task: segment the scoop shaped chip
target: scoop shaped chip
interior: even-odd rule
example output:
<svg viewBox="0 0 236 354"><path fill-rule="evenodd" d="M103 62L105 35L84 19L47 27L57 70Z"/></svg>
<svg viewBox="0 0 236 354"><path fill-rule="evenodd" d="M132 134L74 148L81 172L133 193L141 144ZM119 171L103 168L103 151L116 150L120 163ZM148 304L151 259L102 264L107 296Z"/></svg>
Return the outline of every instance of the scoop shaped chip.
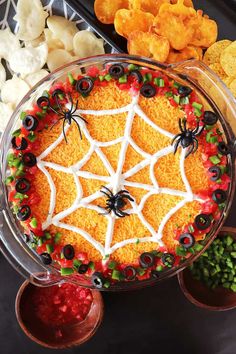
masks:
<svg viewBox="0 0 236 354"><path fill-rule="evenodd" d="M9 62L11 70L22 75L27 75L38 71L45 65L47 58L48 52L48 48L46 43L44 43L39 46L34 48L33 47L21 48L14 52L11 56Z"/></svg>
<svg viewBox="0 0 236 354"><path fill-rule="evenodd" d="M226 48L233 42L229 40L220 40L222 41L218 41L211 45L206 51L203 58L203 61L208 65L221 62L220 61L220 58L221 54L224 50Z"/></svg>
<svg viewBox="0 0 236 354"><path fill-rule="evenodd" d="M6 80L6 72L4 67L0 61L0 90Z"/></svg>
<svg viewBox="0 0 236 354"><path fill-rule="evenodd" d="M141 10L145 12L148 12L154 15L155 17L158 13L161 5L165 3L170 3L170 0L140 0L141 4L140 9Z"/></svg>
<svg viewBox="0 0 236 354"><path fill-rule="evenodd" d="M48 55L47 61L47 65L50 71L53 71L60 67L73 61L74 60L72 55L70 53L63 49L54 49L56 50L52 50Z"/></svg>
<svg viewBox="0 0 236 354"><path fill-rule="evenodd" d="M8 104L1 102L0 103L0 132L3 132L5 129L10 118L13 113L14 109L12 105L8 103Z"/></svg>
<svg viewBox="0 0 236 354"><path fill-rule="evenodd" d="M235 41L225 48L221 54L220 59L220 63L222 67L228 76L236 77L236 41Z"/></svg>
<svg viewBox="0 0 236 354"><path fill-rule="evenodd" d="M192 46L187 46L187 47L180 51L173 50L173 49L171 50L167 59L167 63L175 63L180 62L191 59L201 60L202 56L202 49Z"/></svg>
<svg viewBox="0 0 236 354"><path fill-rule="evenodd" d="M218 28L217 24L214 20L210 19L207 17L203 16L202 11L198 10L200 11L197 11L198 23L194 36L190 44L195 45L193 46L198 46L202 47L207 48L216 42L218 34Z"/></svg>
<svg viewBox="0 0 236 354"><path fill-rule="evenodd" d="M17 5L16 14L14 18L19 24L19 29L17 35L20 40L30 41L35 39L40 36L43 31L45 27L45 21L48 15L48 12L44 11L40 0L18 0Z"/></svg>
<svg viewBox="0 0 236 354"><path fill-rule="evenodd" d="M63 44L65 50L70 51L73 49L73 39L74 35L78 32L78 29L75 22L70 21L60 16L51 16L47 19L47 23L49 30L53 33L55 38L60 40Z"/></svg>
<svg viewBox="0 0 236 354"><path fill-rule="evenodd" d="M28 84L23 80L15 75L11 78L13 79L8 80L3 84L1 92L1 98L4 104L5 103L11 103L15 107L27 93L28 92L30 88Z"/></svg>
<svg viewBox="0 0 236 354"><path fill-rule="evenodd" d="M150 27L152 26L154 20L154 16L152 14L148 13L138 10L131 10L121 9L116 12L114 24L116 32L122 36L128 39L130 33L135 31L138 30L144 32L148 32Z"/></svg>
<svg viewBox="0 0 236 354"><path fill-rule="evenodd" d="M103 40L96 37L95 34L89 31L85 30L78 32L74 37L73 42L73 46L74 52L77 57L82 58L95 55L100 55L105 53L104 48L104 42Z"/></svg>
<svg viewBox="0 0 236 354"><path fill-rule="evenodd" d="M223 69L220 63L214 63L209 65L210 69L214 71L223 81L225 81L227 77L227 75Z"/></svg>
<svg viewBox="0 0 236 354"><path fill-rule="evenodd" d="M120 9L127 9L129 6L129 0L95 0L94 7L95 14L99 21L105 24L111 24L115 21L114 20L116 12Z"/></svg>
<svg viewBox="0 0 236 354"><path fill-rule="evenodd" d="M43 69L40 70L32 74L27 75L24 79L30 87L32 87L37 84L40 80L44 78L49 74L47 70Z"/></svg>
<svg viewBox="0 0 236 354"><path fill-rule="evenodd" d="M11 32L9 28L8 28L4 30L0 30L0 58L2 58L6 60L9 60L10 57L12 53L13 53L20 48L20 43L17 37Z"/></svg>
<svg viewBox="0 0 236 354"><path fill-rule="evenodd" d="M165 3L161 5L159 11L159 15L168 14L166 13L172 14L176 16L181 16L184 20L184 18L189 17L196 16L196 10L192 7L190 7L185 4L185 0L177 0L177 1L170 3L172 4Z"/></svg>
<svg viewBox="0 0 236 354"><path fill-rule="evenodd" d="M33 40L29 41L24 41L24 46L27 47L37 47L44 42L45 42L45 36L43 32L39 37Z"/></svg>
<svg viewBox="0 0 236 354"><path fill-rule="evenodd" d="M184 0L184 5L188 7L193 7L194 9L194 5L192 1L193 0ZM177 0L171 0L169 1L173 4L175 4L179 1Z"/></svg>
<svg viewBox="0 0 236 354"><path fill-rule="evenodd" d="M129 54L139 55L149 57L161 62L165 62L168 56L170 48L169 42L167 38L159 36L153 33L144 32L140 31L135 31L130 34L128 41L128 50Z"/></svg>

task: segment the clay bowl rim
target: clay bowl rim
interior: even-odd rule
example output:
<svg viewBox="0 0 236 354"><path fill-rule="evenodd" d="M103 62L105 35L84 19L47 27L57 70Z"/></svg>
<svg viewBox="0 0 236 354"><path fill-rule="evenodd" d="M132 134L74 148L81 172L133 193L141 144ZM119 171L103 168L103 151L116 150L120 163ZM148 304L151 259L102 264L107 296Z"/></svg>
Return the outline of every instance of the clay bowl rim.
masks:
<svg viewBox="0 0 236 354"><path fill-rule="evenodd" d="M196 306L207 310L216 311L224 311L231 310L236 308L236 293L233 293L231 290L225 289L225 293L226 292L230 291L230 293L235 294L235 303L234 305L230 304L226 305L218 305L220 306L214 305L209 305L202 302L196 299L194 295L189 290L186 286L186 283L184 278L184 274L187 270L187 268L185 268L185 269L177 274L177 276L180 288L182 292L189 301ZM215 238L223 236L229 233L233 236L236 241L236 227L223 227L216 236Z"/></svg>
<svg viewBox="0 0 236 354"><path fill-rule="evenodd" d="M70 342L61 344L57 344L53 345L46 342L33 335L30 330L25 324L22 318L20 308L20 304L22 296L28 286L38 287L33 284L27 279L21 284L18 290L15 301L15 310L16 318L20 327L26 336L36 343L46 348L55 349L68 349L76 346L80 346L91 338L92 338L100 326L102 322L104 315L104 303L101 292L97 290L91 289L93 300L92 304L97 302L99 313L95 325L91 331L81 339L82 338L75 339Z"/></svg>

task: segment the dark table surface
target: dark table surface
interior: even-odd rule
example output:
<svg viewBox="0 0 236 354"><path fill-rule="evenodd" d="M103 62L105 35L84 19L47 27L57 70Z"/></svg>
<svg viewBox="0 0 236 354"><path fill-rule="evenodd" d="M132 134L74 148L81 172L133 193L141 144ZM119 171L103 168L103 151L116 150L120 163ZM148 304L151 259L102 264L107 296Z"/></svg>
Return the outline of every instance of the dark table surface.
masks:
<svg viewBox="0 0 236 354"><path fill-rule="evenodd" d="M175 277L150 288L131 292L115 293L104 293L105 311L104 321L95 336L88 342L77 348L58 351L59 353L102 354L144 354L163 352L163 354L236 354L236 338L235 334L236 320L236 310L221 312L212 312L200 309L188 302L179 288L177 278ZM45 349L30 341L21 330L15 318L14 305L15 297L18 289L23 280L0 254L0 354L38 354L55 353L55 350ZM227 12L225 5L227 1L222 0L206 1L199 0L194 2L208 12L210 16L217 19L220 27L220 37L235 39L236 27L235 17L231 11ZM236 198L226 225L236 226L235 212L236 208ZM231 4L235 4L235 0L230 0Z"/></svg>
<svg viewBox="0 0 236 354"><path fill-rule="evenodd" d="M213 312L200 309L191 304L183 295L178 284L176 276L153 287L130 292L110 293L104 293L105 312L104 321L93 338L88 342L74 349L57 351L61 353L98 354L143 354L163 352L163 354L236 354L236 338L235 334L236 322L236 310L221 312ZM55 353L55 350L45 349L32 342L22 332L15 318L14 302L17 291L23 279L7 262L0 253L0 354L44 354ZM226 225L236 226L235 212L236 208L236 198Z"/></svg>

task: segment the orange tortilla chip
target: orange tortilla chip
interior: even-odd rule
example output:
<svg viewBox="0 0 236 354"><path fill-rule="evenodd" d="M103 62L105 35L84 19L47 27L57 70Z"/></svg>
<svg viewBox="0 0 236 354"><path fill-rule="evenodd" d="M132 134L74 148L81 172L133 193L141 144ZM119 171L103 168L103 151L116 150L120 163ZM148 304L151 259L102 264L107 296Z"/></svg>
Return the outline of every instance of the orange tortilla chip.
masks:
<svg viewBox="0 0 236 354"><path fill-rule="evenodd" d="M208 48L209 47L214 43L216 42L218 34L218 27L215 21L210 19L206 16L203 16L201 10L198 10L197 13L198 21L198 25L195 32L193 39L190 44L196 46Z"/></svg>
<svg viewBox="0 0 236 354"><path fill-rule="evenodd" d="M202 50L199 48L193 46L189 46L180 51L171 50L167 59L167 63L174 63L183 61L191 59L194 59L201 60L202 56Z"/></svg>
<svg viewBox="0 0 236 354"><path fill-rule="evenodd" d="M128 42L128 50L129 54L139 55L149 57L161 62L165 62L168 56L170 48L169 42L167 38L159 36L153 33L144 32L140 31L134 31L129 35Z"/></svg>
<svg viewBox="0 0 236 354"><path fill-rule="evenodd" d="M120 9L124 8L128 8L129 4L129 0L95 0L94 7L95 14L99 21L105 24L110 24L114 23L114 20L116 12Z"/></svg>
<svg viewBox="0 0 236 354"><path fill-rule="evenodd" d="M152 14L155 16L158 14L160 7L163 3L170 3L170 0L130 0L130 5L132 9L138 9Z"/></svg>
<svg viewBox="0 0 236 354"><path fill-rule="evenodd" d="M116 12L114 24L116 32L122 36L128 39L129 36L131 32L133 32L137 30L144 32L148 32L150 27L152 26L154 20L154 16L152 14L143 12L144 11L136 10L131 10L121 9Z"/></svg>
<svg viewBox="0 0 236 354"><path fill-rule="evenodd" d="M192 0L184 0L184 5L188 7L193 7L194 9L194 6ZM173 4L175 4L179 1L177 0L171 0L169 1Z"/></svg>

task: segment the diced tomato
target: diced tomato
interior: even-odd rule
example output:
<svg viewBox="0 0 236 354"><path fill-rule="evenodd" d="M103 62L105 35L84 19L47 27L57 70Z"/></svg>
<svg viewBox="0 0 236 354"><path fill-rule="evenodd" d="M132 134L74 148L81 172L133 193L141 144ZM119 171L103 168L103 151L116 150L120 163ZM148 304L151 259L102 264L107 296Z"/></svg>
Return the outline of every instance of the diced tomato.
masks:
<svg viewBox="0 0 236 354"><path fill-rule="evenodd" d="M90 67L87 71L87 75L93 77L94 77L98 76L100 72L98 68L95 66Z"/></svg>
<svg viewBox="0 0 236 354"><path fill-rule="evenodd" d="M174 107L178 107L178 105L172 97L170 98L169 99L170 104Z"/></svg>

